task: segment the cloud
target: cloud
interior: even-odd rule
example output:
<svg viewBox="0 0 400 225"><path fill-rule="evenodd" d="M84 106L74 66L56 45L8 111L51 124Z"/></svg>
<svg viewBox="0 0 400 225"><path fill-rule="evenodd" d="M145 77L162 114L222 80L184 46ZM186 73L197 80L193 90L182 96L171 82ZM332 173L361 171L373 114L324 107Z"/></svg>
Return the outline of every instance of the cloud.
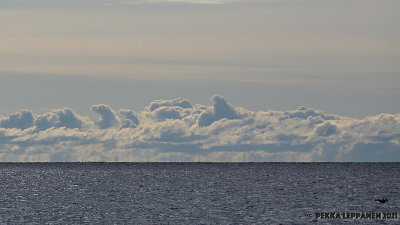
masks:
<svg viewBox="0 0 400 225"><path fill-rule="evenodd" d="M156 109L152 112L152 117L157 120L162 121L168 119L180 119L181 117L179 110L177 107L171 107L163 106Z"/></svg>
<svg viewBox="0 0 400 225"><path fill-rule="evenodd" d="M156 100L152 101L148 107L149 111L153 111L162 106L178 106L182 108L191 108L193 107L191 103L187 100L182 98L175 98L177 99L169 100Z"/></svg>
<svg viewBox="0 0 400 225"><path fill-rule="evenodd" d="M23 110L23 111L12 114L10 116L1 118L0 121L0 127L7 128L11 128L26 129L33 126L34 118L32 112L28 110Z"/></svg>
<svg viewBox="0 0 400 225"><path fill-rule="evenodd" d="M330 122L326 122L316 127L316 134L320 136L327 136L332 135L338 132L337 129L336 125L331 124Z"/></svg>
<svg viewBox="0 0 400 225"><path fill-rule="evenodd" d="M136 128L139 123L139 119L137 117L135 112L131 110L126 109L122 109L118 112L126 118L121 121L122 125L122 128Z"/></svg>
<svg viewBox="0 0 400 225"><path fill-rule="evenodd" d="M95 105L91 106L91 110L99 114L100 115L100 119L95 123L102 129L105 129L117 126L119 126L120 122L118 117L115 112L110 106L102 104L97 104L99 105Z"/></svg>
<svg viewBox="0 0 400 225"><path fill-rule="evenodd" d="M0 161L196 161L200 160L205 161L400 161L400 114L382 114L359 119L330 114L314 109L302 107L293 110L281 111L260 111L256 112L233 106L223 96L212 96L212 106L197 104L193 105L187 99L157 100L153 101L141 111L137 112L129 109L120 109L117 114L110 106L101 104L92 106L92 110L99 114L100 118L94 121L76 114L70 108L56 109L37 116L27 109L7 116L0 117Z"/></svg>
<svg viewBox="0 0 400 225"><path fill-rule="evenodd" d="M297 109L293 111L289 111L284 113L286 115L291 118L295 118L306 119L310 117L317 117L317 116L325 120L333 120L338 118L334 115L328 114L323 113L318 110L310 109L305 108L307 107L302 106Z"/></svg>
<svg viewBox="0 0 400 225"><path fill-rule="evenodd" d="M38 129L43 130L47 129L51 127L56 127L77 128L81 128L83 124L84 123L82 118L75 113L70 109L69 108L65 108L63 109L57 109L47 113L38 116L35 120L35 125Z"/></svg>
<svg viewBox="0 0 400 225"><path fill-rule="evenodd" d="M213 110L208 110L201 113L199 117L197 122L198 126L208 126L214 122L219 120L223 118L230 119L236 119L240 117L238 113L235 111L234 107L229 104L225 99L225 98L221 96L216 95L212 97L213 105Z"/></svg>

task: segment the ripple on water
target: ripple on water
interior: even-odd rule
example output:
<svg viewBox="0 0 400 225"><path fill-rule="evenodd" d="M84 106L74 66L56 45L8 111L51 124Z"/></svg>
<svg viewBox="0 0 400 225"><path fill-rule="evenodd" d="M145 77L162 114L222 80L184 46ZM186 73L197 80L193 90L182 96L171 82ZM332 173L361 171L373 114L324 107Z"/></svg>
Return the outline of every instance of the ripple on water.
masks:
<svg viewBox="0 0 400 225"><path fill-rule="evenodd" d="M53 224L70 223L75 224L110 223L121 224L132 223L155 224L305 224L321 221L307 218L308 213L323 212L400 212L400 180L398 176L400 169L400 163L235 163L36 163L32 164L2 163L0 167L0 222L16 224L35 223L39 224L48 223ZM338 220L332 224L366 223L375 224L375 221ZM379 198L388 198L389 202L383 205L373 200ZM382 224L397 224L398 220L378 222ZM333 221L322 221L327 224Z"/></svg>

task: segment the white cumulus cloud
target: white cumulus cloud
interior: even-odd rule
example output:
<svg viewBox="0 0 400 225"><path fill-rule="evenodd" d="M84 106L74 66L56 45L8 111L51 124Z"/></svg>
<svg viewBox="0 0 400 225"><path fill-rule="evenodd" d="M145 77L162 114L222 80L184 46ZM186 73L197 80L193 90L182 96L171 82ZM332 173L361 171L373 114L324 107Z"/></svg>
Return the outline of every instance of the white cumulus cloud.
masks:
<svg viewBox="0 0 400 225"><path fill-rule="evenodd" d="M102 104L97 104L99 105L95 105L91 106L91 110L99 114L100 118L96 123L101 129L105 129L110 128L116 126L118 126L120 122L118 117L116 114L116 113L110 106Z"/></svg>
<svg viewBox="0 0 400 225"><path fill-rule="evenodd" d="M224 97L215 95L211 99L212 105L192 104L189 100L182 98L167 100L156 100L140 111L121 109L117 112L108 105L101 104L92 106L92 110L99 114L99 119L93 121L86 117L78 115L68 108L56 109L46 113L37 115L27 110L0 117L0 161L199 161L367 161L400 161L400 114L382 114L361 119L351 118L325 113L316 109L301 107L293 110L281 111L252 111L231 105Z"/></svg>

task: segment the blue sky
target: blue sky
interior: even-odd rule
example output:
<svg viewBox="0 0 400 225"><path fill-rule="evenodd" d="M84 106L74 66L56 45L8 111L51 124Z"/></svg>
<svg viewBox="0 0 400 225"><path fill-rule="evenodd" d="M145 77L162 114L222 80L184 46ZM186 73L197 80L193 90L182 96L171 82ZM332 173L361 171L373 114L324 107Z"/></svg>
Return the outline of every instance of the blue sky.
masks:
<svg viewBox="0 0 400 225"><path fill-rule="evenodd" d="M124 116L118 113L118 109L128 109L136 111L139 118L146 118L146 126L153 127L146 107L154 100L183 98L206 107L212 107L210 97L216 94L223 96L235 107L243 108L253 112L290 112L303 106L347 118L353 118L352 123L337 122L336 126L343 128L360 120L370 121L371 117L386 113L393 115L395 122L400 109L400 63L400 2L393 0L348 0L344 1L296 0L178 0L174 1L160 0L93 0L77 1L55 0L51 1L5 0L0 3L0 112L5 136L15 127L7 127L13 114L25 109L32 113L33 121L55 109L67 108L84 117L85 132L96 128L97 114L89 108L96 104L105 104L115 110L117 121ZM395 134L389 143L398 143L398 138ZM196 119L191 117L191 123L185 125L192 127ZM349 146L356 146L358 142L345 143ZM319 145L312 141L309 146ZM315 123L310 129L316 131ZM154 119L154 123L164 122ZM183 112L178 111L184 120ZM5 147L13 144L3 143ZM192 113L197 118L200 114Z"/></svg>

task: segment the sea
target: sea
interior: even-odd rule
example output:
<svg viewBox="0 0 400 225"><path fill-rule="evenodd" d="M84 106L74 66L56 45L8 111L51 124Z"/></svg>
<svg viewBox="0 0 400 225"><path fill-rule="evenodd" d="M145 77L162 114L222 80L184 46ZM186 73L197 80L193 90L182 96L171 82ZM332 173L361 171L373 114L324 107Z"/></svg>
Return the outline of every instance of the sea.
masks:
<svg viewBox="0 0 400 225"><path fill-rule="evenodd" d="M400 224L400 163L121 163L92 162L88 163L0 163L0 224ZM376 199L387 199L386 203L381 203Z"/></svg>

